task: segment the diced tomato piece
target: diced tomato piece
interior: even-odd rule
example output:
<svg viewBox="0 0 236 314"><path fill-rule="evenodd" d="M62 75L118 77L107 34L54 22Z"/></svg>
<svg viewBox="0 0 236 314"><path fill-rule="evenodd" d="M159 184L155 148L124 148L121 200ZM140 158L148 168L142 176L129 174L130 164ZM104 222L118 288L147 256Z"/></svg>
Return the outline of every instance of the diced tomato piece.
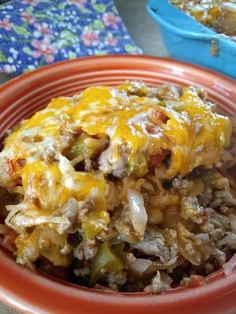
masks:
<svg viewBox="0 0 236 314"><path fill-rule="evenodd" d="M191 275L191 276L188 281L186 285L187 287L191 288L203 286L205 285L205 280L203 276L197 275Z"/></svg>
<svg viewBox="0 0 236 314"><path fill-rule="evenodd" d="M150 164L153 166L159 166L161 163L165 158L168 152L169 151L163 150L160 153L150 156Z"/></svg>
<svg viewBox="0 0 236 314"><path fill-rule="evenodd" d="M0 238L0 245L8 251L10 252L14 252L15 250L15 242L17 235L15 231L9 228L8 227L7 234L2 237L4 238Z"/></svg>
<svg viewBox="0 0 236 314"><path fill-rule="evenodd" d="M14 160L7 159L7 163L8 171L10 175L14 174L16 171L16 165Z"/></svg>
<svg viewBox="0 0 236 314"><path fill-rule="evenodd" d="M16 160L16 165L20 167L23 167L25 165L26 161L26 159L22 158Z"/></svg>
<svg viewBox="0 0 236 314"><path fill-rule="evenodd" d="M164 110L160 109L157 111L156 112L156 119L160 120L164 123L167 123L165 122L169 119L168 118L165 113Z"/></svg>

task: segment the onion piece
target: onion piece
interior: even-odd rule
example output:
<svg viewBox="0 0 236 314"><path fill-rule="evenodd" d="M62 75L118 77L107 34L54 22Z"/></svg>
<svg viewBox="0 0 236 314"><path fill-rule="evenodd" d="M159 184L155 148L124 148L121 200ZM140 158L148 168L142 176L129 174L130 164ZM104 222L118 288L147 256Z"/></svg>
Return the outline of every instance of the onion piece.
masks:
<svg viewBox="0 0 236 314"><path fill-rule="evenodd" d="M219 241L218 242L219 245L225 245L232 249L236 249L236 234L232 233L228 233L224 238Z"/></svg>
<svg viewBox="0 0 236 314"><path fill-rule="evenodd" d="M60 216L50 216L40 215L40 213L35 213L34 211L26 213L26 212L21 213L21 210L22 211L27 208L25 204L20 204L16 205L7 205L6 208L10 212L5 220L5 224L14 230L18 233L22 233L25 232L25 228L27 228L39 225L46 223L51 223L56 225L56 229L57 229L59 233L63 233L63 230L66 230L71 224L70 220L64 215Z"/></svg>
<svg viewBox="0 0 236 314"><path fill-rule="evenodd" d="M130 207L131 219L134 228L137 233L141 236L143 236L145 232L146 227L148 218L146 210L144 204L143 196L139 193L131 189L128 189L128 199Z"/></svg>
<svg viewBox="0 0 236 314"><path fill-rule="evenodd" d="M128 260L127 259L127 264L130 270L135 274L139 276L143 275L150 267L153 263L152 261L148 259L136 258L134 256L134 260L132 262Z"/></svg>
<svg viewBox="0 0 236 314"><path fill-rule="evenodd" d="M234 254L234 256L227 262L223 265L223 269L226 276L230 275L231 274L233 270L236 265L236 254Z"/></svg>
<svg viewBox="0 0 236 314"><path fill-rule="evenodd" d="M20 211L25 209L26 207L26 205L24 204L20 204L16 205L8 205L6 206L6 210L10 212L9 213L6 218L5 220L5 224L16 231L20 233L21 231L22 230L17 230L17 227L14 226L14 224L12 224L12 220Z"/></svg>

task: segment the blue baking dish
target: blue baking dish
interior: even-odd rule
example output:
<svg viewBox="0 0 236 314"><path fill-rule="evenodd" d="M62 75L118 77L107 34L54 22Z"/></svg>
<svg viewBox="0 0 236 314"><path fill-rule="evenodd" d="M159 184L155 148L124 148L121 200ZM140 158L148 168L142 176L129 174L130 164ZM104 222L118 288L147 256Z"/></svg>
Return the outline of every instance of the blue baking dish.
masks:
<svg viewBox="0 0 236 314"><path fill-rule="evenodd" d="M150 0L147 4L147 9L150 14L159 24L164 43L171 57L176 59L185 61L204 66L221 72L236 79L236 43L206 27L198 22L193 18L171 4L166 0Z"/></svg>

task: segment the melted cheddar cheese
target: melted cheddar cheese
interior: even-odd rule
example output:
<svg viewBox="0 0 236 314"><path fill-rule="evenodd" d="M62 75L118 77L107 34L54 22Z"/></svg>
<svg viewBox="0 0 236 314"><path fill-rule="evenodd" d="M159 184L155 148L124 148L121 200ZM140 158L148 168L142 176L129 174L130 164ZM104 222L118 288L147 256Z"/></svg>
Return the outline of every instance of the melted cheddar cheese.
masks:
<svg viewBox="0 0 236 314"><path fill-rule="evenodd" d="M8 137L5 142L5 150L10 150L16 158L34 158L38 155L39 159L43 158L44 150L51 150L51 154L60 153L68 146L78 128L90 136L107 135L110 139L114 158L120 158L119 146L127 145L130 163L138 153L143 153L148 163L148 157L159 153L164 149L172 153L172 162L168 173L171 178L179 172L184 175L199 165L210 165L216 163L219 159L219 153L221 149L229 144L231 130L229 119L212 111L212 106L201 100L194 89L187 88L176 103L164 103L152 98L135 96L129 98L125 92L106 87L92 87L85 90L78 98L63 98L53 99L47 108L37 113L30 119L22 123L19 128ZM165 116L168 122L161 121L161 116Z"/></svg>

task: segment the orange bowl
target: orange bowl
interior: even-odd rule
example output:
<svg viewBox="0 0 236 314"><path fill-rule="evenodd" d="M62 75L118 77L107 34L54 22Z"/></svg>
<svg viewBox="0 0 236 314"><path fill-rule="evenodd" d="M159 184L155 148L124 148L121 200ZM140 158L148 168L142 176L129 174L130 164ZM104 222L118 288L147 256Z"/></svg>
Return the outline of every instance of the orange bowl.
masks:
<svg viewBox="0 0 236 314"><path fill-rule="evenodd" d="M222 111L230 115L236 114L236 85L234 81L222 75L205 69L171 60L142 56L106 56L104 57L91 57L57 63L20 76L0 86L1 101L0 106L0 137L8 129L15 125L22 119L27 117L47 104L51 98L61 95L72 95L89 86L101 84L116 85L125 80L142 80L147 84L153 86L163 83L169 83L179 85L185 85L194 84L202 86L209 93L209 99L213 100ZM197 313L236 313L236 269L227 277L222 270L206 278L203 286L195 288L177 288L158 295L152 295L144 293L127 293L105 292L73 285L29 271L18 265L14 261L6 252L0 249L0 299L21 311L29 313L53 313L62 314L69 313L104 314L117 313L142 314L148 311L148 314Z"/></svg>

